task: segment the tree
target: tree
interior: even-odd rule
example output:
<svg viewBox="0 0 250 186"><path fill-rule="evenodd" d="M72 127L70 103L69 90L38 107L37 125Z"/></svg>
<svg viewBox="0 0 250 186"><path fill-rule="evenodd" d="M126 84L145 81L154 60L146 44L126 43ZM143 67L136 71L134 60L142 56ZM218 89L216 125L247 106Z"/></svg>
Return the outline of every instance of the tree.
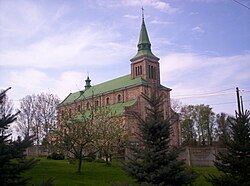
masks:
<svg viewBox="0 0 250 186"><path fill-rule="evenodd" d="M46 93L36 94L30 95L28 95L22 99L20 105L20 109L21 113L18 118L18 122L17 131L24 137L31 134L36 136L36 144L39 146L44 139L45 141L49 134L49 131L55 129L56 119L57 115L56 114L56 108L59 103L59 101L58 97L52 94Z"/></svg>
<svg viewBox="0 0 250 186"><path fill-rule="evenodd" d="M215 139L215 115L210 106L201 104L202 105L190 105L182 107L181 112L182 125L183 139L185 144L189 144L194 145L192 144L205 145L212 145L212 144Z"/></svg>
<svg viewBox="0 0 250 186"><path fill-rule="evenodd" d="M55 142L59 150L63 151L63 152L68 154L69 156L73 155L75 159L79 160L78 161L77 173L81 172L82 161L84 157L88 156L89 154L93 153L93 140L95 132L95 128L93 124L92 116L94 116L90 113L85 112L83 113L77 117L72 117L71 114L65 113L63 117L60 122L60 126L58 128L55 132L55 136L56 140Z"/></svg>
<svg viewBox="0 0 250 186"><path fill-rule="evenodd" d="M94 115L93 119L94 121L94 125L96 128L96 132L94 142L95 147L101 155L103 154L105 158L107 164L109 164L109 158L111 162L111 157L116 153L120 150L119 149L124 147L127 139L128 133L125 127L125 125L122 121L122 117L117 115L114 111L112 111L111 107L100 107L93 113Z"/></svg>
<svg viewBox="0 0 250 186"><path fill-rule="evenodd" d="M96 108L92 107L88 110L83 110L80 114L73 116L68 112L64 112L64 116L61 119L60 124L55 134L55 138L57 138L57 145L60 150L66 152L70 152L70 154L74 156L74 158L78 160L78 165L77 172L81 172L82 159L85 157L92 156L98 152L105 157L107 163L108 165L108 160L117 150L123 143L125 139L127 133L124 126L122 122L122 118L118 116L112 111L110 107L104 107Z"/></svg>
<svg viewBox="0 0 250 186"><path fill-rule="evenodd" d="M174 148L169 147L171 131L171 118L164 118L163 108L162 108L164 99L162 95L158 97L155 92L150 98L144 94L142 95L148 104L146 108L146 118L144 119L139 113L135 112L132 113L134 117L136 117L139 123L139 129L140 133L137 134L138 137L137 142L134 142L128 147L132 154L132 156L127 158L130 160L126 163L124 168L128 175L135 179L139 185L179 185L191 183L191 182L195 175L190 174L185 170L184 166L184 162L177 159L180 151L180 149Z"/></svg>
<svg viewBox="0 0 250 186"><path fill-rule="evenodd" d="M179 113L181 111L182 107L182 102L180 100L176 99L171 99L171 107L173 110L174 111L177 113Z"/></svg>
<svg viewBox="0 0 250 186"><path fill-rule="evenodd" d="M188 105L181 107L180 117L181 115L181 129L183 145L187 145L191 146L196 145L197 140L196 142L197 135L195 130L194 111L194 106L192 105Z"/></svg>
<svg viewBox="0 0 250 186"><path fill-rule="evenodd" d="M56 108L59 103L60 102L58 97L52 94L48 93L42 93L37 95L36 106L37 113L36 114L36 118L35 118L40 124L42 128L42 139L47 138L50 130L54 130L56 126L57 115L55 114L57 113Z"/></svg>
<svg viewBox="0 0 250 186"><path fill-rule="evenodd" d="M226 185L237 186L250 186L250 112L248 111L243 112L245 113L239 114L236 113L236 118L229 118L228 120L230 123L230 132L231 138L223 138L224 144L227 150L226 152L220 152L216 157L215 165L218 170L223 173L218 176L214 175L210 175L208 179L213 185L224 186L222 185L228 186Z"/></svg>
<svg viewBox="0 0 250 186"><path fill-rule="evenodd" d="M222 144L223 146L223 138L225 141L225 138L229 138L230 137L229 134L230 129L229 125L230 123L228 122L229 116L225 113L221 113L216 115L216 125L217 123L216 135L218 139L219 144Z"/></svg>
<svg viewBox="0 0 250 186"><path fill-rule="evenodd" d="M23 178L21 175L24 171L30 169L36 162L36 160L32 159L25 159L24 151L25 151L27 147L29 147L32 143L31 137L27 137L23 140L22 141L20 137L15 141L10 140L11 133L8 133L8 129L10 126L16 119L19 112L18 112L14 114L1 112L0 117L0 182L2 186L9 186L26 185L26 183L28 179ZM6 93L8 89L0 93L0 105L2 106L6 97Z"/></svg>
<svg viewBox="0 0 250 186"><path fill-rule="evenodd" d="M29 136L35 134L34 127L35 111L35 104L34 106L35 100L35 95L29 96L31 95L26 95L20 102L20 109L21 111L17 119L17 132L19 132L21 136L26 137L24 136Z"/></svg>

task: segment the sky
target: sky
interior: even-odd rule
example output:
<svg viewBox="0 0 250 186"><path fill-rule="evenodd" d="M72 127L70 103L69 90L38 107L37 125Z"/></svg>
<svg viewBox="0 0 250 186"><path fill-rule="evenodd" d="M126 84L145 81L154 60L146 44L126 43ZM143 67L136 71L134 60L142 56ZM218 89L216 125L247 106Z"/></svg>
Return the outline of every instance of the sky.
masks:
<svg viewBox="0 0 250 186"><path fill-rule="evenodd" d="M201 104L210 105L215 113L225 112L232 115L237 108L235 88L239 87L243 101L244 109L250 109L250 0L111 0L75 0L71 1L65 0L0 0L0 89L13 88L8 92L8 96L17 106L20 100L27 95L37 94L44 92L55 94L62 100L70 93L84 89L85 79L89 73L92 86L130 73L130 60L137 52L142 13L141 7L144 8L145 21L153 52L156 56L160 58L161 78L162 85L171 88L171 98L181 101L183 105L188 104Z"/></svg>

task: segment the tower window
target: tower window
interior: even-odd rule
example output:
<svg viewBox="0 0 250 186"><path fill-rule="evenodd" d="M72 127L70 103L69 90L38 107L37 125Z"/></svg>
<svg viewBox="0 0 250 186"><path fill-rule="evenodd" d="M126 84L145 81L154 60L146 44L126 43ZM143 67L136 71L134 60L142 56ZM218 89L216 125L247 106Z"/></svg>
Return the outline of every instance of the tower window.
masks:
<svg viewBox="0 0 250 186"><path fill-rule="evenodd" d="M151 79L156 79L156 68L154 66L148 65L148 71L150 80Z"/></svg>
<svg viewBox="0 0 250 186"><path fill-rule="evenodd" d="M88 110L90 107L90 106L89 102L87 102L86 107Z"/></svg>
<svg viewBox="0 0 250 186"><path fill-rule="evenodd" d="M136 68L135 66L135 70L136 76L143 74L142 73L142 66L137 66Z"/></svg>
<svg viewBox="0 0 250 186"><path fill-rule="evenodd" d="M81 110L81 105L80 106L79 104L77 109L79 113Z"/></svg>

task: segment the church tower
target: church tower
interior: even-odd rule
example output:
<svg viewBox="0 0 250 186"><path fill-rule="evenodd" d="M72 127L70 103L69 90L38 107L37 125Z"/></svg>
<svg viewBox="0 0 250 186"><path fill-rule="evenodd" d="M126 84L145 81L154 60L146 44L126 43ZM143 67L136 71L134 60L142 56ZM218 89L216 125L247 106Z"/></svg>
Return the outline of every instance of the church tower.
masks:
<svg viewBox="0 0 250 186"><path fill-rule="evenodd" d="M131 78L133 79L138 77L142 77L146 81L154 86L159 86L160 84L160 75L159 62L159 58L154 55L151 50L151 45L147 32L144 20L144 16L142 14L142 23L140 33L139 41L137 47L138 47L138 51L136 55L130 60L131 62Z"/></svg>

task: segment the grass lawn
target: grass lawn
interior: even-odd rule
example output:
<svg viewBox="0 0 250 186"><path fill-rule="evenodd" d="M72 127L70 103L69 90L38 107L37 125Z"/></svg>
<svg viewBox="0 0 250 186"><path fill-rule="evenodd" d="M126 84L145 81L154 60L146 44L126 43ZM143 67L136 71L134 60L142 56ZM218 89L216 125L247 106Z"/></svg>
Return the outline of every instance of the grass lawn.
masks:
<svg viewBox="0 0 250 186"><path fill-rule="evenodd" d="M75 173L77 165L75 164L70 164L65 160L48 160L45 158L41 158L41 161L32 169L25 173L25 176L33 178L29 181L37 185L43 181L51 177L55 177L54 184L57 186L110 186L114 183L133 183L133 180L125 175L124 171L121 170L120 163L114 163L110 166L106 166L106 163L88 162L83 162L82 167L82 173L79 174ZM194 184L198 186L211 186L211 184L206 182L203 175L214 174L219 174L215 167L194 167L194 171L198 173L199 175Z"/></svg>
<svg viewBox="0 0 250 186"><path fill-rule="evenodd" d="M108 166L104 163L88 162L83 162L82 167L82 173L76 173L77 164L70 164L65 160L48 160L43 157L39 163L32 169L25 173L25 176L33 178L29 181L37 185L43 181L51 177L55 177L54 184L57 186L100 186L109 186L113 183L132 183L132 179L127 177L120 167L120 163L114 163L110 166Z"/></svg>
<svg viewBox="0 0 250 186"><path fill-rule="evenodd" d="M212 186L212 184L207 182L206 181L204 176L208 176L210 174L214 175L218 175L219 173L219 171L214 167L194 167L193 169L198 175L198 176L195 181L194 184L196 186L196 185L199 186Z"/></svg>

